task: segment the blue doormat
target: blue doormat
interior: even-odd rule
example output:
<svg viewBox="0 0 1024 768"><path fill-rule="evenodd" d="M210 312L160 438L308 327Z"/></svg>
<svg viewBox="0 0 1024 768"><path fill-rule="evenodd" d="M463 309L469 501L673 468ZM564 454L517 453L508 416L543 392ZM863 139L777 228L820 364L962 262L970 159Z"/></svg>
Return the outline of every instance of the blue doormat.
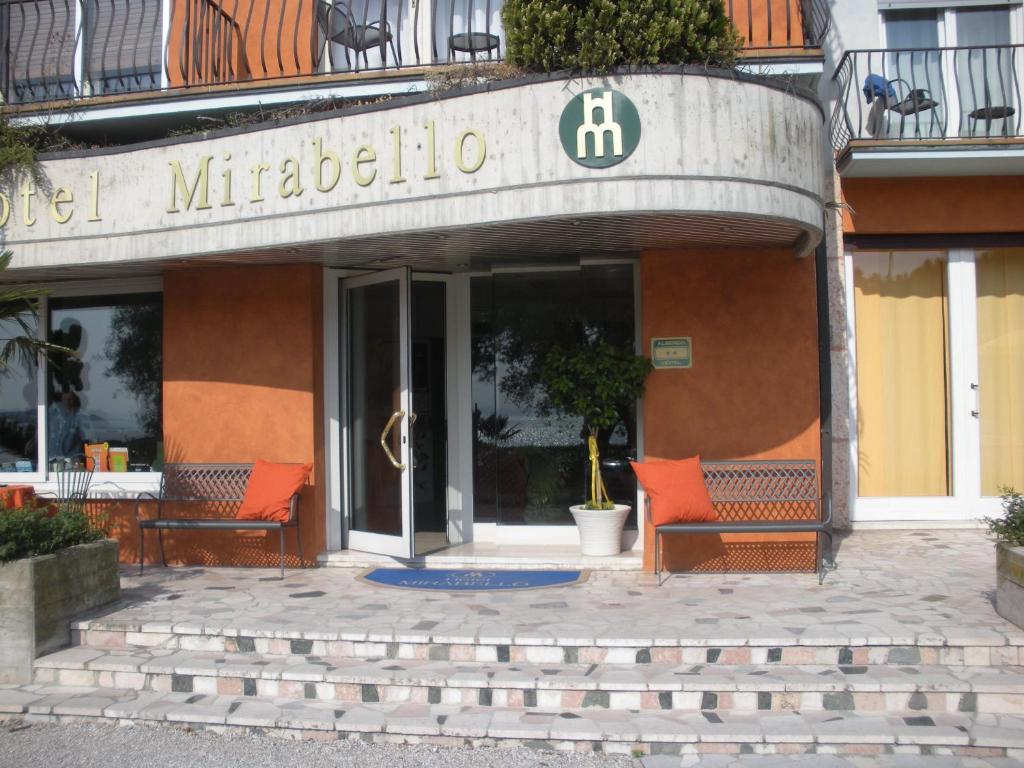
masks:
<svg viewBox="0 0 1024 768"><path fill-rule="evenodd" d="M535 589L570 585L585 581L590 573L586 570L553 571L549 570L464 570L442 569L386 568L371 568L359 576L364 581L383 586L407 589L473 592L478 591L501 591Z"/></svg>

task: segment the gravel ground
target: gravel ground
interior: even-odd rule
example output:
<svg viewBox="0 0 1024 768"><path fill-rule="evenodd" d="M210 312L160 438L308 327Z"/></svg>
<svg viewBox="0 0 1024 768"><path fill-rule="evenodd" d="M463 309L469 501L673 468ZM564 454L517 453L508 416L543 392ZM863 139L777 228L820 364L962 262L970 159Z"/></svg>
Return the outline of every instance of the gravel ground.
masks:
<svg viewBox="0 0 1024 768"><path fill-rule="evenodd" d="M353 741L295 741L259 736L238 737L165 726L121 727L105 723L28 723L12 721L0 724L0 768L293 768L467 768L681 768L895 768L1010 768L1024 764L1014 759L898 756L844 759L819 755L760 757L708 756L695 765L678 757L658 756L635 760L626 757L546 752L524 749L465 749L375 744Z"/></svg>
<svg viewBox="0 0 1024 768"><path fill-rule="evenodd" d="M146 726L124 727L102 723L53 724L14 721L0 725L0 768L289 768L294 765L303 768L502 768L629 768L638 764L628 757L545 752L526 749L463 749L377 744L354 741L295 741L259 736L242 737L221 735L205 731L195 732L168 726Z"/></svg>

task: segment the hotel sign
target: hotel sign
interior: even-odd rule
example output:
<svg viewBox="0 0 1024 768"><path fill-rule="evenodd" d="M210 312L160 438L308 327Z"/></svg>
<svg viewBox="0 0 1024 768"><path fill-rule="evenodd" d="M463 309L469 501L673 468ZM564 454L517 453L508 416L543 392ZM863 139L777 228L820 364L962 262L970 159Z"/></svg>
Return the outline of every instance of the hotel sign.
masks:
<svg viewBox="0 0 1024 768"><path fill-rule="evenodd" d="M386 237L401 254L436 251L440 259L467 252L523 222L580 222L599 217L740 217L786 222L797 232L820 233L824 171L816 150L823 139L819 105L784 91L726 78L649 74L616 77L555 79L433 96L417 96L338 114L329 113L241 130L57 155L39 163L46 184L22 179L0 188L0 245L15 252L9 273L66 266L128 264L261 253L284 259L311 245L332 265L357 264L379 252L389 258ZM709 103L723 112L714 141L706 140L706 121L685 119ZM641 121L650 129L656 117L674 130L647 130L640 151ZM456 240L451 233L486 231L481 239ZM531 235L515 246L526 251L540 245ZM755 178L748 157L760 157Z"/></svg>
<svg viewBox="0 0 1024 768"><path fill-rule="evenodd" d="M597 88L583 92L572 99L563 110L559 123L559 134L562 145L568 156L581 165L592 168L604 168L616 165L630 156L639 144L641 129L639 114L634 104L623 93L610 89Z"/></svg>
<svg viewBox="0 0 1024 768"><path fill-rule="evenodd" d="M670 338L651 338L651 359L654 369L688 369L692 367L692 337L674 337Z"/></svg>

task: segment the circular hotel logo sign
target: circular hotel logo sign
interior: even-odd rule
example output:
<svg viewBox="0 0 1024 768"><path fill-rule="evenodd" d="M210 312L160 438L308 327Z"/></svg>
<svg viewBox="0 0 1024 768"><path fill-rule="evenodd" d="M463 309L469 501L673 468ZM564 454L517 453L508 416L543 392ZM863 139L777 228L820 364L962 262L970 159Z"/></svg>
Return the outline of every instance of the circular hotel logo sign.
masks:
<svg viewBox="0 0 1024 768"><path fill-rule="evenodd" d="M559 123L559 133L562 146L571 159L582 165L593 168L606 168L617 164L629 157L639 144L641 133L640 117L634 104L624 95L611 89L598 88L589 90L574 97L564 108Z"/></svg>

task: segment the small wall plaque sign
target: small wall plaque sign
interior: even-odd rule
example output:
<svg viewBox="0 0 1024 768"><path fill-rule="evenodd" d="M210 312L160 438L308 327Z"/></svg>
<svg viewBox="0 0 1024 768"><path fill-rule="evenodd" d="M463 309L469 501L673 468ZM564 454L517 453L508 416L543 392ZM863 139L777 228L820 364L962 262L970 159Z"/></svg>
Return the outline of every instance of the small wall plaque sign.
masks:
<svg viewBox="0 0 1024 768"><path fill-rule="evenodd" d="M692 367L692 337L672 337L670 338L651 338L651 360L655 369L688 369Z"/></svg>

